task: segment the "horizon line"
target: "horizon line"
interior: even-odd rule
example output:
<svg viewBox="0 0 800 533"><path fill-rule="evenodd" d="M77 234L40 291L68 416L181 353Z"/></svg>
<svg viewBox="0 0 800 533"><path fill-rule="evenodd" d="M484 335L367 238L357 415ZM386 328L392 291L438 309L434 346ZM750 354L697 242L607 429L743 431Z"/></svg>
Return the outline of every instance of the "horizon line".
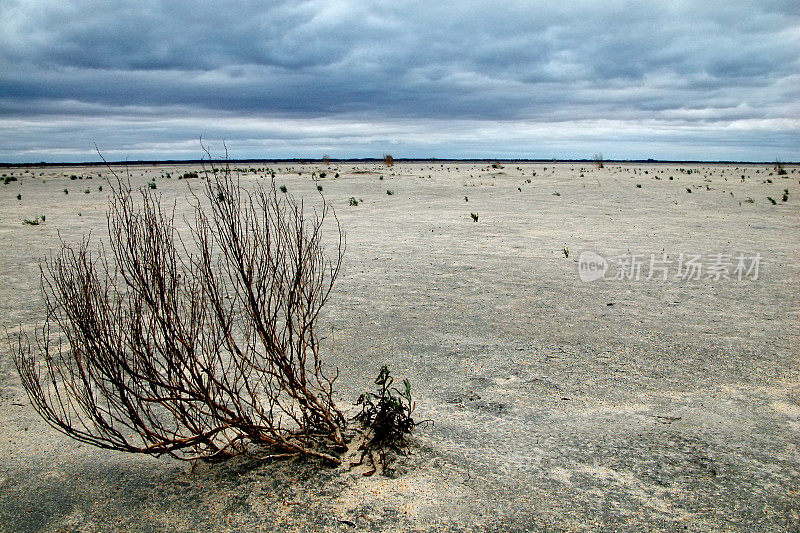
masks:
<svg viewBox="0 0 800 533"><path fill-rule="evenodd" d="M115 161L51 162L42 161L13 163L9 162L0 162L0 168L23 167L97 166L155 165L164 164L198 164L225 163L230 164L271 163L319 164L324 162L324 158L309 158L295 157L293 158L245 158L229 159L225 158L203 159L151 159ZM393 163L494 163L586 163L595 164L598 160L582 158L573 159L543 158L430 158L393 158ZM637 163L678 164L766 164L799 165L800 161L758 160L707 160L685 159L605 159L601 161L605 164ZM328 158L328 163L383 163L385 159L376 157L363 157L359 158Z"/></svg>

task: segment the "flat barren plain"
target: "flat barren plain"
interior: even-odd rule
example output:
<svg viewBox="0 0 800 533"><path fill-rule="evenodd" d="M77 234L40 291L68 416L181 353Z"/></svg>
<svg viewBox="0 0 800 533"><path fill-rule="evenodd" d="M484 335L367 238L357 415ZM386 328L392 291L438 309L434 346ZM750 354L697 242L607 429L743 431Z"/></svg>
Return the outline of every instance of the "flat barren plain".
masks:
<svg viewBox="0 0 800 533"><path fill-rule="evenodd" d="M669 531L800 531L800 168L789 165L780 177L772 165L651 164L525 163L450 163L438 161L394 164L240 164L242 185L274 178L297 198L315 196L318 183L347 236L344 267L324 314L323 351L329 365L339 367L338 403L351 412L357 395L370 388L381 364L412 383L417 419L434 422L416 429L409 454L398 458L390 475L365 476L363 467L329 468L309 459L266 463L242 459L211 465L109 452L82 445L51 429L31 408L4 341L0 355L0 529L12 531ZM43 319L38 263L51 250L89 234L96 243L104 240L110 171L102 167L0 168L9 179L0 184L0 322L12 337L19 328L29 332ZM199 180L176 178L200 167L153 165L127 168L133 186L154 184L180 215L189 212L190 189L200 189Z"/></svg>

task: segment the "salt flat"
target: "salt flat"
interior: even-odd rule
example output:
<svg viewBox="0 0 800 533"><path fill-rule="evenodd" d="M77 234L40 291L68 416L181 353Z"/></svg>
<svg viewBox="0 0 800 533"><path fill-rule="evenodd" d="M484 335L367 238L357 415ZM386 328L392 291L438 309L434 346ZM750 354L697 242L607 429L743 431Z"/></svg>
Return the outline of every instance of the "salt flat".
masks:
<svg viewBox="0 0 800 533"><path fill-rule="evenodd" d="M127 456L86 447L51 430L29 406L5 343L0 351L0 528L11 530L284 530L288 531L425 530L481 531L690 530L785 531L800 527L800 206L800 170L790 164L782 177L770 165L609 163L601 170L588 163L408 163L388 167L377 164L248 164L241 176L243 186L275 173L275 184L313 203L318 183L347 236L345 264L324 318L324 352L340 370L339 401L347 409L384 364L413 384L417 418L435 422L417 431L411 455L398 459L394 477L364 477L361 470L320 468L314 461L264 464L241 459L194 469L173 459ZM30 330L42 316L37 262L62 239L70 243L89 233L102 240L110 172L104 167L0 168L19 180L0 185L0 276L3 327ZM152 182L180 214L189 213L189 190L200 182L176 178L195 167L150 165L127 169L134 187ZM583 281L579 269L583 252L595 253L609 266L601 279ZM22 224L43 214L40 225Z"/></svg>

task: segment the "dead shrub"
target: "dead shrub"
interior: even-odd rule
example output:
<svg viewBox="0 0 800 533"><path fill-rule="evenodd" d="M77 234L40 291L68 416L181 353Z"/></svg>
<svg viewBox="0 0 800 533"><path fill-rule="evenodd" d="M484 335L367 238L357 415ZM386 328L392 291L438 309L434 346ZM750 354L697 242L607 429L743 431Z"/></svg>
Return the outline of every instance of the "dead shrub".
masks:
<svg viewBox="0 0 800 533"><path fill-rule="evenodd" d="M341 433L347 421L334 403L334 384L339 370L328 370L322 361L316 323L338 275L344 251L343 233L335 221L333 255L327 256L323 244L323 226L335 216L323 199L321 208L311 213L290 195L277 194L274 185L245 190L228 169L207 174L202 195L196 197L187 235L178 233L174 207L164 206L159 193L146 187L136 191L119 178L111 196L107 221L110 247L91 248L87 237L77 245L64 244L41 265L45 318L32 339L22 332L14 343L14 362L34 409L54 428L79 441L107 449L191 459L217 460L245 452L271 456L312 455L337 464L345 443Z"/></svg>

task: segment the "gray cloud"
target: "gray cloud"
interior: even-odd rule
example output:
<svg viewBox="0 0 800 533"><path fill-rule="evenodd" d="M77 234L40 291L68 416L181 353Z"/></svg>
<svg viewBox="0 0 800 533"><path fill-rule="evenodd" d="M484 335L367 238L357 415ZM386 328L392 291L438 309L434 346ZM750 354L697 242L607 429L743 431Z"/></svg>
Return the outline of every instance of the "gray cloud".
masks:
<svg viewBox="0 0 800 533"><path fill-rule="evenodd" d="M712 158L800 159L800 15L792 2L567 2L557 6L542 2L395 2L333 1L283 2L234 1L222 7L179 1L28 1L6 1L0 9L4 26L0 46L0 160L90 156L92 147L80 144L87 135L116 142L119 149L147 156L178 154L201 134L242 141L246 156L310 155L304 152L336 147L345 156L376 149L375 143L393 143L401 155L549 156L536 149L561 150L579 158L605 142L626 142L612 151L625 158L652 148L654 157L674 157L697 152ZM327 122L347 131L344 136L318 134ZM569 139L539 134L545 127L572 133ZM466 125L487 133L482 138L462 129ZM303 135L294 135L279 122L296 126ZM619 126L610 132L601 125L610 121ZM313 118L315 127L298 127Z"/></svg>

